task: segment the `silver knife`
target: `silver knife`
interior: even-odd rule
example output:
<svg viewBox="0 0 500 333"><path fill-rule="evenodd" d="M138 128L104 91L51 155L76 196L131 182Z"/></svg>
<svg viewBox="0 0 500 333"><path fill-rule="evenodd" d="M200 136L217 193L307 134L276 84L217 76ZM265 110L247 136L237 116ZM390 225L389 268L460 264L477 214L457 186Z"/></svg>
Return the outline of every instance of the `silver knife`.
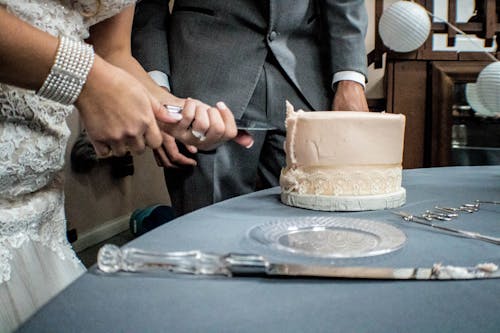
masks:
<svg viewBox="0 0 500 333"><path fill-rule="evenodd" d="M500 278L500 272L497 265L493 263L484 263L469 267L446 266L436 264L429 268L400 268L353 266L349 267L329 265L315 265L280 263L274 263L270 262L260 255L231 253L220 255L198 251L176 252L149 252L134 248L127 248L123 250L114 245L106 244L98 252L98 268L105 273L130 272L167 272L200 275L246 276L250 275L267 276L306 277L358 279L393 280L463 280Z"/></svg>
<svg viewBox="0 0 500 333"><path fill-rule="evenodd" d="M235 121L238 130L255 131L265 131L274 130L278 128L265 122L260 121L248 120L240 119L236 119Z"/></svg>
<svg viewBox="0 0 500 333"><path fill-rule="evenodd" d="M265 131L277 129L277 127L272 126L265 122L259 121L239 119L235 120L238 131L239 130L254 131ZM173 113L181 113L183 109L182 107L178 106L168 105L164 105L168 112Z"/></svg>
<svg viewBox="0 0 500 333"><path fill-rule="evenodd" d="M500 238L482 234L475 232L469 231L448 227L437 225L426 221L421 218L423 217L413 215L407 212L401 211L392 211L392 213L402 217L404 221L412 222L432 228L437 229L444 231L464 237L483 241L498 245L500 245Z"/></svg>

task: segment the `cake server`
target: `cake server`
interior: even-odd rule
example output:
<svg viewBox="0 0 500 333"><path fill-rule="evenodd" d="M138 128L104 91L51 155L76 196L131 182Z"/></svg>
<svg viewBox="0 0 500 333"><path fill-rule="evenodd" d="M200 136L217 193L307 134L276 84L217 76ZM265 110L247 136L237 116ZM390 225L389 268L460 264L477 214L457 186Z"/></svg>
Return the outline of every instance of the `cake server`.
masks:
<svg viewBox="0 0 500 333"><path fill-rule="evenodd" d="M443 226L434 224L429 222L418 216L415 216L409 213L401 211L396 212L392 210L392 213L397 215L401 217L406 221L412 222L429 227L445 231L465 237L480 240L498 245L500 245L500 238L491 236L489 236L474 232L458 229Z"/></svg>
<svg viewBox="0 0 500 333"><path fill-rule="evenodd" d="M135 248L127 248L123 250L114 245L106 244L98 252L98 267L103 273L131 272L135 273L162 272L201 275L250 276L305 277L359 279L394 280L464 280L500 278L500 272L497 265L493 263L485 263L470 267L444 266L440 264L436 264L428 268L400 268L357 266L346 267L342 266L280 263L274 263L259 255L230 253L222 255L198 251L176 252L150 252Z"/></svg>

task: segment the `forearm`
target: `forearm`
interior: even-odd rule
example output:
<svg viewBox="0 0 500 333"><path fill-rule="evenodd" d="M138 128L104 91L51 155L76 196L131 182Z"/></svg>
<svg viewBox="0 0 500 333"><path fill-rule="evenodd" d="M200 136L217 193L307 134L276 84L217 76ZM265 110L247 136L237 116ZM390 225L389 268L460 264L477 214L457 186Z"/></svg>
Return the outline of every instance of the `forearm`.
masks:
<svg viewBox="0 0 500 333"><path fill-rule="evenodd" d="M132 22L135 9L131 7L126 9L118 15L112 18L93 26L90 31L91 35L90 41L94 46L96 53L100 55L108 62L127 71L137 79L154 95L158 98L168 92L156 84L146 72L139 62L132 56L130 41L130 36L132 28ZM174 98L169 93L168 96Z"/></svg>
<svg viewBox="0 0 500 333"><path fill-rule="evenodd" d="M125 70L137 79L155 96L166 93L170 94L165 90L165 89L157 85L147 73L141 65L130 53L118 51L108 55L105 59L112 64Z"/></svg>
<svg viewBox="0 0 500 333"><path fill-rule="evenodd" d="M0 6L0 82L6 83L27 89L36 90L40 88L49 73L54 61L58 45L58 39L26 23L7 12L4 8Z"/></svg>
<svg viewBox="0 0 500 333"><path fill-rule="evenodd" d="M367 72L367 66L365 44L365 38L367 26L367 15L365 5L363 0L324 0L322 1L326 32L330 53L332 72L332 76L336 73L342 71L356 71L366 76Z"/></svg>

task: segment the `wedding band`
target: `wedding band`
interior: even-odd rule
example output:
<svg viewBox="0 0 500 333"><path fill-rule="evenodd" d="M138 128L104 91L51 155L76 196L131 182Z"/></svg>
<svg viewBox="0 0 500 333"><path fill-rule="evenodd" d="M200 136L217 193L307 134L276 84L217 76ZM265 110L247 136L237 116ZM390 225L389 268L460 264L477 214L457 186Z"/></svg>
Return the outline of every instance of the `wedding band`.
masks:
<svg viewBox="0 0 500 333"><path fill-rule="evenodd" d="M206 140L206 136L202 133L198 131L194 130L191 130L192 135L198 139L198 140L202 142Z"/></svg>
<svg viewBox="0 0 500 333"><path fill-rule="evenodd" d="M112 157L113 155L114 157L113 152L110 148L108 152L106 155L100 155L99 154L98 159L106 159Z"/></svg>

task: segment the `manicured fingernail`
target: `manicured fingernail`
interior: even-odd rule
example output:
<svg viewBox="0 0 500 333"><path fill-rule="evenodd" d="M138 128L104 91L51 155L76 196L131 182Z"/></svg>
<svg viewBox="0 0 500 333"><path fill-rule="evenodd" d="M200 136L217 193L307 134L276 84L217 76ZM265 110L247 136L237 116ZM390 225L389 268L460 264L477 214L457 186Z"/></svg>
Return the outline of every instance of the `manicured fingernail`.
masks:
<svg viewBox="0 0 500 333"><path fill-rule="evenodd" d="M216 106L220 109L228 109L228 108L224 102L220 101L216 103Z"/></svg>
<svg viewBox="0 0 500 333"><path fill-rule="evenodd" d="M175 112L168 112L170 118L174 119L175 120L181 120L183 117L181 113Z"/></svg>
<svg viewBox="0 0 500 333"><path fill-rule="evenodd" d="M171 105L165 104L164 106L169 112L174 113L181 113L183 108L180 106Z"/></svg>
<svg viewBox="0 0 500 333"><path fill-rule="evenodd" d="M244 147L247 149L249 149L254 145L254 141L252 139L251 143Z"/></svg>

